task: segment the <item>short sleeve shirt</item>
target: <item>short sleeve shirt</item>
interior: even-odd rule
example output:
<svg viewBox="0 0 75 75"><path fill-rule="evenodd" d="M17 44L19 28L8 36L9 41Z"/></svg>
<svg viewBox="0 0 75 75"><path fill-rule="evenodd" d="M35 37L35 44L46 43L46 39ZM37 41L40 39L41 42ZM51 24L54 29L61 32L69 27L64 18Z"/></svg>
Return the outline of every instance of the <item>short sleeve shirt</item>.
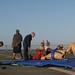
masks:
<svg viewBox="0 0 75 75"><path fill-rule="evenodd" d="M21 34L17 35L15 34L13 37L13 42L14 40L13 46L15 47L18 42L21 41L22 41L22 35ZM19 43L18 46L21 46L21 43Z"/></svg>

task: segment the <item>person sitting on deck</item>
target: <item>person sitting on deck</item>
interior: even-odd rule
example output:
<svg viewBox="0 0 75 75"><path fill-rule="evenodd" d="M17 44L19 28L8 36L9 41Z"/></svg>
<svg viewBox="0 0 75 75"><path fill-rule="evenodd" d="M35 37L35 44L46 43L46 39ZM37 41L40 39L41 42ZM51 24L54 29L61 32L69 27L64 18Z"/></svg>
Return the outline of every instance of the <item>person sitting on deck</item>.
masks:
<svg viewBox="0 0 75 75"><path fill-rule="evenodd" d="M51 53L52 48L50 48L50 43L47 39L46 41L45 48L45 53L46 55L50 53Z"/></svg>
<svg viewBox="0 0 75 75"><path fill-rule="evenodd" d="M45 51L45 44L43 39L40 45L40 49L41 51Z"/></svg>

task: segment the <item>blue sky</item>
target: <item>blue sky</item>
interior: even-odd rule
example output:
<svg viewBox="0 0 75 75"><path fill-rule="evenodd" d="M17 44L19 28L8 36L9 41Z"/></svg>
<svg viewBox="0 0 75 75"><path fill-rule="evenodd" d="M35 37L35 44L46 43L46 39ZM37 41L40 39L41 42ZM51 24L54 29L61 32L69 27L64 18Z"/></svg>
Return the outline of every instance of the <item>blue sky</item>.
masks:
<svg viewBox="0 0 75 75"><path fill-rule="evenodd" d="M60 44L58 43L69 44L71 42L75 42L75 0L0 0L0 40L4 42L4 44L6 44L10 45L14 34L15 34L16 29L19 29L21 34L22 34L23 38L28 34L29 34L34 31L36 34L37 35L33 38L32 43L33 44L41 44L39 43L43 40L48 40L53 44Z"/></svg>

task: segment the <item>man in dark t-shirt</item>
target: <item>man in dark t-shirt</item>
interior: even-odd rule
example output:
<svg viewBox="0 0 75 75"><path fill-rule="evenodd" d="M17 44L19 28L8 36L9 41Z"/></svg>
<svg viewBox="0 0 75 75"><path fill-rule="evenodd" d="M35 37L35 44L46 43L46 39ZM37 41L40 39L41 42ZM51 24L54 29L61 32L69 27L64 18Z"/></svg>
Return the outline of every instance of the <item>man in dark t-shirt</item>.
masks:
<svg viewBox="0 0 75 75"><path fill-rule="evenodd" d="M21 50L21 48L22 36L19 32L18 28L16 31L16 34L14 34L12 42L13 52L13 59L15 59L16 55L16 53L20 53L21 58L20 56L21 60L23 58Z"/></svg>
<svg viewBox="0 0 75 75"><path fill-rule="evenodd" d="M36 35L35 34L33 31L31 34L27 35L24 39L23 43L24 53L24 60L28 60L28 50L30 50L31 42L32 38Z"/></svg>

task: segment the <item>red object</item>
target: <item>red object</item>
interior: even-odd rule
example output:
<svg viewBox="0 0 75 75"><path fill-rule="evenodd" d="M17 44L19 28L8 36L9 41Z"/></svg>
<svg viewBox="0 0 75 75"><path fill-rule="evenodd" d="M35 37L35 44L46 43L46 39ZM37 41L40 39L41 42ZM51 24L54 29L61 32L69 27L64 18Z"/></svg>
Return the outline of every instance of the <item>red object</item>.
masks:
<svg viewBox="0 0 75 75"><path fill-rule="evenodd" d="M39 50L37 52L38 55L41 55L42 52Z"/></svg>
<svg viewBox="0 0 75 75"><path fill-rule="evenodd" d="M39 60L40 58L40 56L36 55L35 56L34 55L32 59L35 60Z"/></svg>
<svg viewBox="0 0 75 75"><path fill-rule="evenodd" d="M37 56L32 56L34 57L31 59L36 60L39 58Z"/></svg>
<svg viewBox="0 0 75 75"><path fill-rule="evenodd" d="M33 56L34 57L31 59L35 60L40 60L41 58L41 57L45 56L43 52L39 49L37 49L37 55Z"/></svg>
<svg viewBox="0 0 75 75"><path fill-rule="evenodd" d="M46 56L42 53L41 56L42 57Z"/></svg>

